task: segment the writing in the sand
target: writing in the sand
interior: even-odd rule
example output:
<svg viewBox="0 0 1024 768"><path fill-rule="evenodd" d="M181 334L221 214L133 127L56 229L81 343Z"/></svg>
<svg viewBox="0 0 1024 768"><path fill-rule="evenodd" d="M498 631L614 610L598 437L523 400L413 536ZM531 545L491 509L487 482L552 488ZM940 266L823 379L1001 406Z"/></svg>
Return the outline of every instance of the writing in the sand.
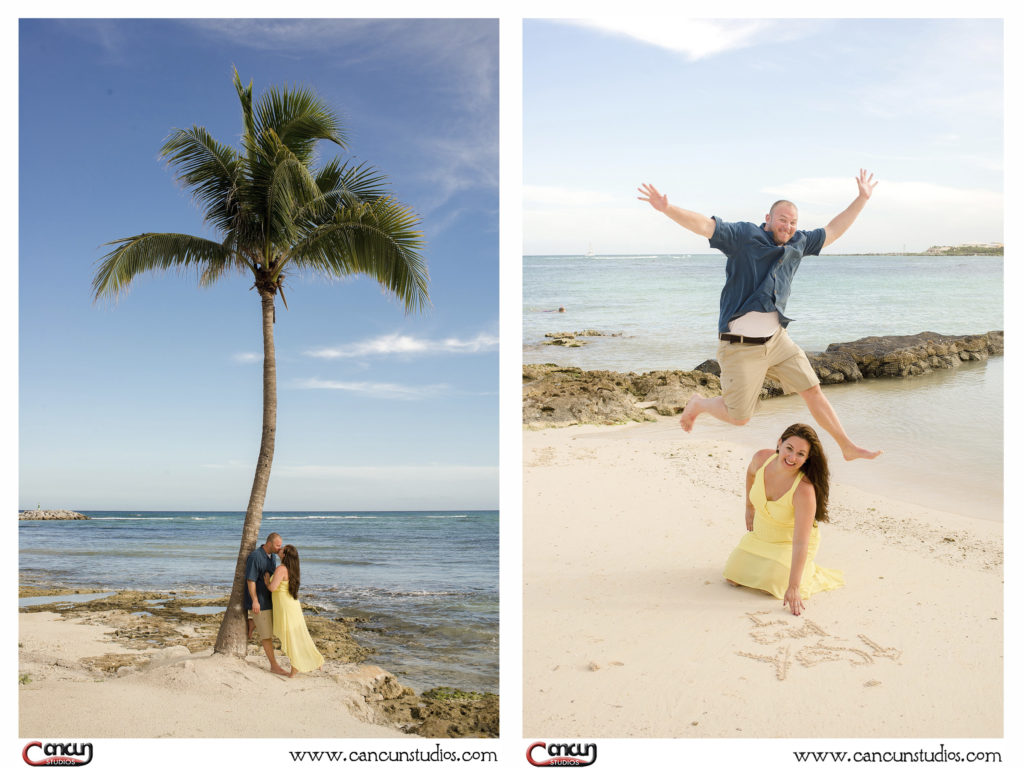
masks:
<svg viewBox="0 0 1024 768"><path fill-rule="evenodd" d="M793 661L804 667L811 667L821 663L846 660L853 666L871 665L880 657L897 663L902 653L900 649L883 647L863 634L856 635L864 647L858 647L846 640L830 634L814 622L805 618L800 621L783 618L761 618L772 615L767 610L745 614L755 626L748 634L754 642L763 646L775 646L775 653L771 655L737 651L738 655L774 666L777 679L785 680ZM793 644L793 640L814 640L803 644ZM869 681L864 685L878 685L879 681Z"/></svg>
<svg viewBox="0 0 1024 768"><path fill-rule="evenodd" d="M37 766L82 766L91 762L93 755L93 745L87 742L79 744L74 742L62 743L43 743L36 740L27 744L23 750L23 759L28 765ZM42 756L41 759L36 759L40 752Z"/></svg>

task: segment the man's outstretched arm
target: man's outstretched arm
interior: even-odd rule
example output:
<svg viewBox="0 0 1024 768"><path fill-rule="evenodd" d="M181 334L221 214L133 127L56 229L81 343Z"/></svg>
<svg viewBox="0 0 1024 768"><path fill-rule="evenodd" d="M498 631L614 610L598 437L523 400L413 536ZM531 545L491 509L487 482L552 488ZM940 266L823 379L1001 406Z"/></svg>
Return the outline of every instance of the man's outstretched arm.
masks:
<svg viewBox="0 0 1024 768"><path fill-rule="evenodd" d="M864 169L860 169L860 173L856 180L858 188L858 196L848 207L825 226L825 232L826 236L823 247L827 247L845 233L863 209L870 198L874 188L878 182L873 180L873 174L869 174Z"/></svg>
<svg viewBox="0 0 1024 768"><path fill-rule="evenodd" d="M671 219L685 228L699 235L709 239L714 233L716 225L714 220L704 215L668 204L667 195L662 195L651 184L644 184L637 189L641 194L638 199L647 202L656 210L666 215Z"/></svg>

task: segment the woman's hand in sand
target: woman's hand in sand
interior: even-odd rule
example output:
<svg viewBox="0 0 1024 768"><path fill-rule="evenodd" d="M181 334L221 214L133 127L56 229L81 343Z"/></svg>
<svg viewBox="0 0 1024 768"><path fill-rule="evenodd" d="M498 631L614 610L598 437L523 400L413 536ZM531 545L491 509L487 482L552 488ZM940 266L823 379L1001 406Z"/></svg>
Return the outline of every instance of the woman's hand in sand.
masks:
<svg viewBox="0 0 1024 768"><path fill-rule="evenodd" d="M800 594L799 587L790 586L787 590L784 597L784 607L788 605L793 615L800 615L804 607Z"/></svg>
<svg viewBox="0 0 1024 768"><path fill-rule="evenodd" d="M665 212L668 207L667 195L660 194L652 185L644 183L637 190L642 193L638 199L649 203L656 211Z"/></svg>

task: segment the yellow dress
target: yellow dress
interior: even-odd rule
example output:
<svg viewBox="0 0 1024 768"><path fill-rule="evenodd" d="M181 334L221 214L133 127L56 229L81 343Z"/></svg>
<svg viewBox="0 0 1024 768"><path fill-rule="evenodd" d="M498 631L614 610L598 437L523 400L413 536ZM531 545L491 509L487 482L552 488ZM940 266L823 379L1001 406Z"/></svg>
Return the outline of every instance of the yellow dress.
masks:
<svg viewBox="0 0 1024 768"><path fill-rule="evenodd" d="M308 672L319 668L324 662L324 658L317 649L308 631L299 601L292 597L288 590L288 580L283 580L272 594L273 608L273 632L280 640L282 649L289 659L292 667L300 672Z"/></svg>
<svg viewBox="0 0 1024 768"><path fill-rule="evenodd" d="M753 530L745 535L730 556L724 570L725 578L742 585L766 591L782 600L788 587L791 566L794 525L794 512L793 495L803 476L802 471L786 494L774 501L767 499L764 477L765 467L779 456L776 452L757 471L749 496L755 510ZM841 571L819 567L814 561L819 546L820 536L818 525L815 520L809 537L807 557L800 584L800 595L803 600L817 592L835 589L845 584Z"/></svg>

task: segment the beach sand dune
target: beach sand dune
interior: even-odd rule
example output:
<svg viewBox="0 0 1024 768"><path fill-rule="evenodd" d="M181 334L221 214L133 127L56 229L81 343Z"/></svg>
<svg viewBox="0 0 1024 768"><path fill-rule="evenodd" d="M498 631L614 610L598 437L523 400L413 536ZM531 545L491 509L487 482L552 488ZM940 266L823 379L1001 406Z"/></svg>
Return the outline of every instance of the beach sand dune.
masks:
<svg viewBox="0 0 1024 768"><path fill-rule="evenodd" d="M669 440L630 427L579 427L524 432L524 736L603 737L1001 737L1003 717L1002 531L998 523L959 517L877 497L856 488L832 485L832 523L823 525L819 564L844 571L847 586L811 597L799 618L766 593L728 585L721 575L725 560L744 532L743 480L750 449L686 434Z"/></svg>
<svg viewBox="0 0 1024 768"><path fill-rule="evenodd" d="M23 677L19 692L19 732L22 737L100 738L199 737L240 738L268 737L403 738L408 736L396 728L373 723L377 716L365 701L382 669L371 666L328 662L324 672L287 679L271 674L264 656L251 655L244 659L203 652L191 653L184 646L166 647L146 654L150 660L139 667L132 664L144 652L117 644L110 635L118 616L66 619L53 612L19 614L19 672ZM97 667L123 662L122 673L111 676L97 672Z"/></svg>

